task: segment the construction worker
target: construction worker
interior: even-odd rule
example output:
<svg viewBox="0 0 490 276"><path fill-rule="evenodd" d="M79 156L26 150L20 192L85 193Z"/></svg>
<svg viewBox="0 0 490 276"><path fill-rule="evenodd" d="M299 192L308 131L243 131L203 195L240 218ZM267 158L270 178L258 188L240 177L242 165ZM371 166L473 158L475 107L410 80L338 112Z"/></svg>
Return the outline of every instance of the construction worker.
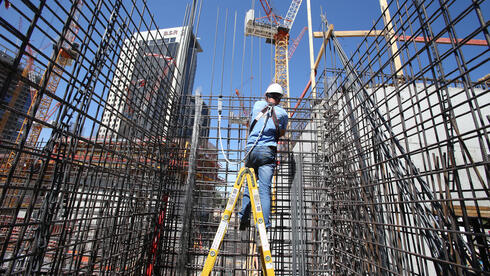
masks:
<svg viewBox="0 0 490 276"><path fill-rule="evenodd" d="M285 134L288 121L288 117L287 113L279 104L283 95L283 88L277 83L273 83L267 87L265 94L265 99L255 102L252 112L250 129L246 147L246 153L250 152L246 160L245 166L255 170L258 180L258 188L266 229L271 226L270 220L271 206L271 184L276 162L277 149L278 139ZM244 193L242 203L242 210L239 212L240 222L239 230L244 230L249 226L251 209L248 189L244 186Z"/></svg>

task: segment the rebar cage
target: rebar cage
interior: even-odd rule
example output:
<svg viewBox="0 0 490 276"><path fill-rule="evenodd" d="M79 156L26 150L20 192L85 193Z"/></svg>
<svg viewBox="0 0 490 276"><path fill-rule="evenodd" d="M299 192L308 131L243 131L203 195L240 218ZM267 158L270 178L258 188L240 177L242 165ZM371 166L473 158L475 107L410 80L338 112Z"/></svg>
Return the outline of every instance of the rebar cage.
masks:
<svg viewBox="0 0 490 276"><path fill-rule="evenodd" d="M150 45L145 39L164 41L162 34L147 33L144 38L141 32L158 28L145 3L141 1L73 1L67 2L55 1L5 3L9 18L2 18L1 43L6 50L1 59L2 70L1 101L2 106L1 175L1 274L96 274L103 273L152 274L169 249L175 237L180 198L170 199L177 195L184 179L183 171L186 135L193 130L182 104L181 96L184 85L180 72L167 60L158 57L172 54L165 43ZM26 28L18 28L13 25L17 17L28 23ZM148 76L146 83L139 80L142 75Z"/></svg>
<svg viewBox="0 0 490 276"><path fill-rule="evenodd" d="M318 216L323 218L317 235L323 234L317 250L325 249L324 268L334 274L348 274L481 275L489 272L488 252L489 209L489 117L488 70L489 46L488 22L483 20L481 5L485 5L484 1L391 1L366 37L362 39L354 54L348 58L335 37L330 40L330 56L320 81L318 89L329 95L318 104L318 114L324 118L319 127L325 131L321 140L325 193L317 196L320 201L312 209L321 208ZM385 35L371 37L375 31Z"/></svg>
<svg viewBox="0 0 490 276"><path fill-rule="evenodd" d="M185 94L187 67L181 71L168 60L157 57L173 54L166 44L158 47L137 39L138 33L158 28L144 1L71 1L69 6L58 1L9 2L10 17L0 18L1 67L0 222L1 272L8 275L52 274L199 275L237 173L243 164L226 163L243 159L251 106L258 98ZM317 80L316 95L284 102L301 104L284 107L291 115L287 133L280 141L272 194L273 202L272 227L268 233L277 275L484 275L490 270L489 260L489 128L488 57L490 37L481 7L486 1L471 0L459 5L454 1L403 1L393 0L369 32L382 35L363 37L352 57L345 54L337 37L331 37ZM240 233L235 215L225 237L214 270L217 275L250 275L259 273L253 226ZM28 23L22 28L14 26L18 16ZM222 100L222 120L218 120L218 100ZM150 47L155 55L148 56L144 50ZM154 76L142 82L143 75ZM329 24L323 16L325 30Z"/></svg>

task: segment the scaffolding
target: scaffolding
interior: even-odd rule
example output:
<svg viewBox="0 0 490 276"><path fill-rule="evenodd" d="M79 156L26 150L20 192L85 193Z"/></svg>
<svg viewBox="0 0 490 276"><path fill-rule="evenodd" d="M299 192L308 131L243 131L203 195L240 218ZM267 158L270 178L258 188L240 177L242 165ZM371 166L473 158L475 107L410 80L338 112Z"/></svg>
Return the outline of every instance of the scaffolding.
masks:
<svg viewBox="0 0 490 276"><path fill-rule="evenodd" d="M58 274L198 275L201 271L241 164L227 163L220 147L230 160L241 160L244 156L250 110L257 97L246 96L186 95L182 92L189 84L174 65L165 45L151 56L139 51L129 52L140 57L125 65L137 71L136 76L154 73L153 85L138 86L133 78L114 84L115 74L121 74L118 60L126 49L136 49L146 42L134 42L134 34L159 28L144 1L113 1L72 1L70 8L57 1L11 2L7 11L23 18L30 26L19 30L7 18L0 21L0 43L12 54L12 62L1 61L0 107L28 121L20 143L4 138L0 142L0 161L3 169L0 176L0 272L7 275ZM308 93L300 98L290 97L286 111L291 114L288 132L280 141L275 178L274 205L271 228L268 232L276 275L484 275L489 273L490 207L489 195L490 103L488 64L490 39L488 24L480 7L486 1L474 0L460 6L454 1L388 1L382 15L358 40L360 44L351 56L346 54L339 39L342 34L330 29L326 17L322 15L322 32L317 36L328 42L316 76L315 98ZM213 270L216 275L260 275L260 268L253 230L239 231L239 222L234 214ZM40 120L35 116L39 102L30 111L19 106L10 106L5 97L20 82L38 91L37 101L46 96L60 104L53 120ZM57 53L75 11L80 14L72 42L79 45L75 59L70 66L57 66ZM28 61L44 72L46 80L59 69L63 71L57 91L48 90L47 83L21 73ZM40 141L35 145L26 144L28 134L34 123L44 125ZM103 120L103 110L109 110L127 126L124 131ZM50 56L35 42L45 38L56 47ZM187 9L184 25L193 26L196 5ZM218 130L218 101L222 103L221 136ZM4 166L12 152L15 157L9 166ZM159 110L159 116L149 116L148 110ZM151 95L164 95L162 102Z"/></svg>

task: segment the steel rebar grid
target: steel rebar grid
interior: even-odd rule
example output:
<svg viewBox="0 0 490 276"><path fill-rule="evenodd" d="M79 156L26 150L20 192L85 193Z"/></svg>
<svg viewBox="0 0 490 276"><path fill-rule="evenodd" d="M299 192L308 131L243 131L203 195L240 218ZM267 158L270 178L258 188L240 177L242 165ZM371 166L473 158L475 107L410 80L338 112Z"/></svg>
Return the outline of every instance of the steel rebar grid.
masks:
<svg viewBox="0 0 490 276"><path fill-rule="evenodd" d="M314 191L311 186L304 188L305 183L295 177L293 166L297 162L292 155L295 151L301 153L305 179L320 181L311 169L317 153L311 149L316 144L315 131L305 124L312 121L310 104L305 104L296 110L297 116L291 119L291 127L286 138L281 140L282 145L279 150L279 163L275 176L275 210L272 216L272 228L269 235L274 257L275 270L278 275L291 275L296 262L300 260L306 268L309 258L318 254L311 251L313 243L308 238L313 228L307 226L307 216L312 216L311 211L306 211L304 201L311 203L311 199L306 199L297 189L308 190L309 198ZM219 148L215 145L220 145L217 125L218 116L217 111L219 96L202 96L207 111L202 128L201 145L198 150L201 154L197 157L196 190L193 213L192 240L191 260L189 267L192 275L199 274L217 230L226 201L237 175L238 171L244 164L227 163ZM231 273L235 275L259 273L260 268L254 246L253 226L247 230L246 240L238 230L237 216L234 214L222 245L213 271L218 274ZM251 105L261 98L223 96L223 118L221 124L223 149L228 158L233 161L241 160L245 154L244 149L247 136L247 122ZM291 194L293 190L297 202L295 214L291 210ZM242 203L238 202L235 209L237 213ZM293 238L293 226L297 231ZM295 218L295 225L290 221ZM295 97L291 101L298 101Z"/></svg>
<svg viewBox="0 0 490 276"><path fill-rule="evenodd" d="M392 12L391 29L386 28L391 25L379 19L371 30L382 30L387 37L365 37L351 58L344 54L342 47L335 38L331 40L330 60L326 59L326 68L318 83L329 96L327 101L320 103L324 115L326 173L330 175L325 182L324 222L330 226L329 235L322 237L322 243L326 244L325 267L333 274L359 274L482 275L489 272L488 253L488 220L490 213L488 182L489 177L489 123L488 116L490 99L486 80L480 78L486 75L485 66L488 61L488 22L481 21L480 5L485 1L476 1L464 3L453 1L390 1L389 8ZM466 46L468 40L483 38L487 40L487 46ZM450 45L438 45L436 39L449 36ZM399 56L403 65L397 69L393 56ZM398 43L398 52L392 53L391 43ZM416 43L415 36L425 37L425 43ZM392 40L391 36L405 39Z"/></svg>
<svg viewBox="0 0 490 276"><path fill-rule="evenodd" d="M8 17L1 20L0 44L12 53L1 59L2 73L2 119L7 111L21 120L27 118L27 128L17 141L15 137L1 136L0 224L1 274L90 274L113 273L136 274L160 274L166 266L175 269L175 257L161 252L170 252L179 236L182 184L185 177L184 163L185 147L192 124L181 124L191 120L182 109L180 94L186 84L179 76L184 74L167 61L153 56L175 55L175 50L167 47L161 34L149 34L147 39L163 41L159 46L145 42L141 32L158 28L145 3L140 1L72 1L69 6L59 1L49 2L42 1L36 5L26 2L9 3ZM59 106L52 120L39 119L36 114L40 101L51 100ZM58 54L67 42L65 33L71 33L75 37L68 45L73 51L71 64L59 64ZM44 128L39 143L35 145L26 143L33 124L42 124ZM30 23L28 29L18 29L14 25L18 17ZM9 101L14 93L20 93L23 103L11 106ZM44 43L55 45L52 54L48 56ZM72 25L73 13L80 13L76 25ZM33 63L33 68L22 74L28 63ZM11 152L15 158L11 164L6 161ZM53 85L53 79L59 79L59 84ZM141 78L146 78L146 85L142 85ZM33 100L32 110L27 108ZM127 74L129 67L133 73Z"/></svg>
<svg viewBox="0 0 490 276"><path fill-rule="evenodd" d="M481 274L488 269L488 145L489 113L488 87L485 81L475 82L488 60L488 47L465 46L463 42L475 38L488 38L487 24L479 7L485 1L475 1L458 10L454 2L390 1L394 36L425 36L429 42L397 41L404 77L400 78L391 59L391 38L365 38L351 59L341 54L341 46L335 45L325 63L326 68L318 80L318 101L305 100L297 110L280 151L280 162L276 174L276 205L270 237L277 275L405 274L424 275L432 273ZM1 60L7 74L2 80L2 92L13 88L19 80L62 104L55 123L37 120L18 107L9 111L47 126L46 142L35 145L16 144L3 137L0 147L4 155L14 150L17 155L15 166L2 173L1 223L2 267L8 275L35 272L74 273L175 274L183 215L185 186L193 119L195 105L193 97L179 98L175 87L163 84L166 98L154 103L139 94L133 98L121 95L115 105L108 100L124 39L141 30L156 28L144 4L136 1L124 6L115 1L84 1L76 40L81 46L78 59L71 67L66 67L58 91L50 91L32 79L24 77L16 64L33 56L35 65L43 70L54 66L55 56L48 56L30 40L38 33L59 46L58 35L70 12L56 1L52 4L39 3L40 8L14 3L10 8L25 17L33 28L19 32L6 19L1 22L1 42L15 53L11 64ZM203 116L196 159L196 189L191 221L188 272L199 274L218 224L229 191L240 165L227 164L217 148L217 97L203 96ZM240 240L237 221L232 222L214 270L219 274L258 273L252 233L246 241ZM246 134L245 118L256 98L225 97L223 127L225 153L233 159L242 159ZM101 116L107 106L118 117L125 117L130 130L112 139L98 135L101 126L116 131ZM165 71L166 64L147 61L135 70ZM440 36L463 39L448 46L437 45L429 41ZM477 23L462 37L455 34L466 20ZM165 111L166 116L145 116L144 106ZM372 29L384 29L381 17ZM130 103L123 112L117 105L124 101ZM141 121L150 124L154 128L141 128ZM172 73L164 83L172 83ZM15 39L22 41L20 48L16 46ZM137 120L127 114L138 114ZM113 9L120 12L111 17ZM27 44L35 54L28 53Z"/></svg>

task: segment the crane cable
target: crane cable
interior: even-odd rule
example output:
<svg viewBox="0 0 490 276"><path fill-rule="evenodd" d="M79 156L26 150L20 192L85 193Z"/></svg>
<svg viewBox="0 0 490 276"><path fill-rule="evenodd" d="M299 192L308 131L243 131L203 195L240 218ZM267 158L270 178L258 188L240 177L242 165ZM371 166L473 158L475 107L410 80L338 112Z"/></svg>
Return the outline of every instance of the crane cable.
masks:
<svg viewBox="0 0 490 276"><path fill-rule="evenodd" d="M222 115L223 105L222 101L223 95L222 96L223 86L223 80L225 56L226 44L227 23L228 10L226 10L225 21L225 28L223 37L225 37L224 42L223 49L222 64L221 81L220 94L218 98L218 129L219 143L220 149L227 163L232 164L239 164L246 160L246 159L257 144L260 139L262 135L268 120L271 116L271 112L272 108L270 105L268 109L267 108L266 119L262 128L256 140L252 146L241 160L237 161L233 161L229 160L224 150L222 139L221 128ZM232 55L234 55L235 40L236 34L236 12L235 15L235 21L233 37L233 44ZM264 114L263 113L257 118L257 120L261 118ZM217 35L217 29L216 27L215 39ZM215 56L213 56L213 65L214 63ZM232 58L232 64L234 59ZM243 62L242 67L243 69ZM242 75L243 77L243 70Z"/></svg>
<svg viewBox="0 0 490 276"><path fill-rule="evenodd" d="M211 76L210 93L211 98L212 96L213 91L214 75L214 69L216 53L216 44L218 27L219 19L219 5L217 9L216 25L215 30L215 34L213 50L213 59L211 71Z"/></svg>

